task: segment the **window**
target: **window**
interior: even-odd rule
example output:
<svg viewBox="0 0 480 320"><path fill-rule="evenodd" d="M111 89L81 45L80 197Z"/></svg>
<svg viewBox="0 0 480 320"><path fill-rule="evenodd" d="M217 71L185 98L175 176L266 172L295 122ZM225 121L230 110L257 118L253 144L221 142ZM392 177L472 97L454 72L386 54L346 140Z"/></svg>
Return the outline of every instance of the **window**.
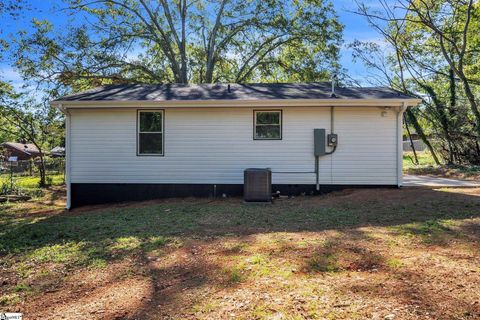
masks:
<svg viewBox="0 0 480 320"><path fill-rule="evenodd" d="M150 155L163 156L164 147L163 130L164 124L164 113L163 109L158 111L138 111L137 116L137 155Z"/></svg>
<svg viewBox="0 0 480 320"><path fill-rule="evenodd" d="M282 113L280 110L274 111L263 111L254 111L254 140L282 140Z"/></svg>

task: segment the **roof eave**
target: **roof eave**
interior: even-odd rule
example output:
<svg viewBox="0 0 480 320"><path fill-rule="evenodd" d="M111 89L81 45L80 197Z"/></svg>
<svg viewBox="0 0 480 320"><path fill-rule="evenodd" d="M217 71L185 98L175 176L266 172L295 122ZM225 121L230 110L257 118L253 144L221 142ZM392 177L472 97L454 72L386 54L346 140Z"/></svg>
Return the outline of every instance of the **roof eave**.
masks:
<svg viewBox="0 0 480 320"><path fill-rule="evenodd" d="M79 101L57 100L50 103L53 106L63 110L67 108L114 108L149 107L173 107L178 108L182 107L189 108L224 107L277 107L281 106L302 107L309 106L313 107L330 106L380 106L390 106L399 107L404 105L411 106L415 106L421 103L421 99L412 98L382 99L343 99L333 98L331 99L276 99L254 100L181 100L159 101L138 100L136 101L95 101L91 100Z"/></svg>

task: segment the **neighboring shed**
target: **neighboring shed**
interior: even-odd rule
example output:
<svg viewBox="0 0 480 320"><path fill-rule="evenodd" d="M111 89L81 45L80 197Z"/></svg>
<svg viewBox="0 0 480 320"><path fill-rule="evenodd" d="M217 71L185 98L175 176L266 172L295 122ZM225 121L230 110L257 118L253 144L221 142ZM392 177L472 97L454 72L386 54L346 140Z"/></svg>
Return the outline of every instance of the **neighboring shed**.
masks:
<svg viewBox="0 0 480 320"><path fill-rule="evenodd" d="M3 156L6 158L13 156L18 158L18 160L27 160L32 159L40 155L38 148L33 144L28 144L12 142L6 142L1 144Z"/></svg>
<svg viewBox="0 0 480 320"><path fill-rule="evenodd" d="M407 106L416 106L420 100L387 88L336 88L332 96L331 83L302 83L296 84L130 85L118 85L101 87L55 100L51 103L65 112L67 117L66 155L67 161L67 207L104 202L136 200L176 196L204 196L241 195L244 168L272 168L273 192L279 191L286 194L312 193L353 186L401 186L402 179L402 115ZM338 143L328 135L330 145L321 156L314 154L314 129L326 129L327 133L338 135Z"/></svg>

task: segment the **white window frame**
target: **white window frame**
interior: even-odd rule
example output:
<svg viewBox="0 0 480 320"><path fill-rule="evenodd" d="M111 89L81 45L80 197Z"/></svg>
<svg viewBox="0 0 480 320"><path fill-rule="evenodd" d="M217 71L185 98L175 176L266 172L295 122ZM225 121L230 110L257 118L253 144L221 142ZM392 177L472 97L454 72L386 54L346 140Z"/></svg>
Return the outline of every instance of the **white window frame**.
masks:
<svg viewBox="0 0 480 320"><path fill-rule="evenodd" d="M136 113L137 121L136 136L137 146L137 156L164 156L165 152L165 110L163 109L137 109L137 115ZM161 134L162 136L162 153L140 153L140 134ZM140 114L142 113L161 113L162 117L162 131L148 132L141 132L140 129Z"/></svg>
<svg viewBox="0 0 480 320"><path fill-rule="evenodd" d="M283 138L283 111L280 109L276 109L272 110L270 109L268 110L254 110L254 118L253 139L256 140L282 140ZM275 113L279 113L279 121L278 126L280 127L280 134L279 138L263 138L257 137L257 126L271 126L276 125L278 124L257 124L257 113L263 113L261 112L266 113L264 112Z"/></svg>

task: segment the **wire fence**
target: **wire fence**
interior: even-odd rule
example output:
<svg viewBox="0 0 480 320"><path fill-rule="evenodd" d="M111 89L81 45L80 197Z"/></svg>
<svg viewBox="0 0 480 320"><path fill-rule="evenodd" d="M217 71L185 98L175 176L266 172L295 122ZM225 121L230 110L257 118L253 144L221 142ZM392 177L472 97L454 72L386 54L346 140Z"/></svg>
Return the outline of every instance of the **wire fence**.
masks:
<svg viewBox="0 0 480 320"><path fill-rule="evenodd" d="M39 176L40 161L31 159L32 160L8 161L0 161L0 175L12 175L17 177L28 176L34 177ZM53 174L57 175L64 174L65 170L65 158L48 158L44 161L46 173L51 175Z"/></svg>

